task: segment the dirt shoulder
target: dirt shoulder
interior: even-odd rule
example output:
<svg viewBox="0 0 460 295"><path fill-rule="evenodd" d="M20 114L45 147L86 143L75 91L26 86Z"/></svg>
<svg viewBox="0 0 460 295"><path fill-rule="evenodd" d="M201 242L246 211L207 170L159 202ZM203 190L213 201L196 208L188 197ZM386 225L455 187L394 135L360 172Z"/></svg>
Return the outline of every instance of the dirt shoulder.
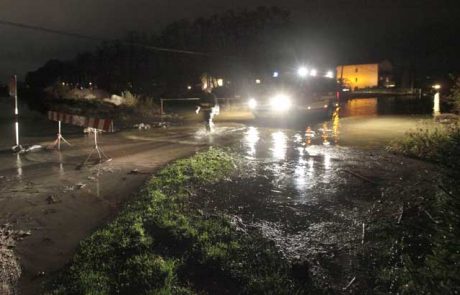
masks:
<svg viewBox="0 0 460 295"><path fill-rule="evenodd" d="M110 135L103 135L100 140L100 145L113 161L99 165L89 165L80 170L75 170L86 158L93 149L91 137L71 139L72 147L64 146L61 153L54 151L43 151L20 155L0 154L3 165L0 171L0 224L8 223L16 231L30 232L30 235L17 243L14 249L14 254L20 262L22 269L22 275L19 281L19 290L21 294L35 294L38 286L47 274L63 267L73 254L79 242L86 237L100 225L111 219L119 210L122 204L137 192L154 171L171 161L194 153L210 144L209 137L202 135L198 125L186 128L153 129L149 131L140 131L136 130ZM212 139L218 141L221 133L230 132L236 125L218 128ZM7 248L2 248L2 254L8 255Z"/></svg>

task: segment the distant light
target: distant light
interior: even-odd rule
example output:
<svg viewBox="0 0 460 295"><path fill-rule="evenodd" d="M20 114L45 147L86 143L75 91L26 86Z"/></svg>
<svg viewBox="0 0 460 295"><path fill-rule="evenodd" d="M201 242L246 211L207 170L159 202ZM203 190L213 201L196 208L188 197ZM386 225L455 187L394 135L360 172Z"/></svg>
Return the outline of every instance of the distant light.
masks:
<svg viewBox="0 0 460 295"><path fill-rule="evenodd" d="M193 89L192 88L192 86L188 85L187 88L189 90Z"/></svg>
<svg viewBox="0 0 460 295"><path fill-rule="evenodd" d="M343 88L342 91L347 92L351 91L350 90L349 88Z"/></svg>
<svg viewBox="0 0 460 295"><path fill-rule="evenodd" d="M255 83L256 81L256 84L261 84L261 80L260 79L256 79Z"/></svg>
<svg viewBox="0 0 460 295"><path fill-rule="evenodd" d="M297 72L299 76L303 78L307 76L308 74L308 69L305 67L300 67Z"/></svg>
<svg viewBox="0 0 460 295"><path fill-rule="evenodd" d="M248 102L248 105L250 109L255 109L257 106L257 102L254 98L250 98Z"/></svg>
<svg viewBox="0 0 460 295"><path fill-rule="evenodd" d="M219 79L218 78L217 83L219 87L223 87L224 83L224 80L223 79Z"/></svg>
<svg viewBox="0 0 460 295"><path fill-rule="evenodd" d="M92 86L92 82L89 82L89 86Z"/></svg>
<svg viewBox="0 0 460 295"><path fill-rule="evenodd" d="M334 78L334 74L333 71L329 70L326 74L325 77L328 78Z"/></svg>
<svg viewBox="0 0 460 295"><path fill-rule="evenodd" d="M325 103L324 108L327 108L329 106L326 104Z"/></svg>
<svg viewBox="0 0 460 295"><path fill-rule="evenodd" d="M311 110L311 106L308 106L308 110Z"/></svg>
<svg viewBox="0 0 460 295"><path fill-rule="evenodd" d="M65 86L67 84L64 82L62 82L62 86Z"/></svg>
<svg viewBox="0 0 460 295"><path fill-rule="evenodd" d="M317 76L317 70L316 69L312 69L310 72L310 75L313 76Z"/></svg>
<svg viewBox="0 0 460 295"><path fill-rule="evenodd" d="M275 78L278 78L279 76L279 72L275 71L273 74L274 79Z"/></svg>
<svg viewBox="0 0 460 295"><path fill-rule="evenodd" d="M436 90L440 90L441 89L441 85L440 84L436 84L431 87Z"/></svg>
<svg viewBox="0 0 460 295"><path fill-rule="evenodd" d="M339 105L339 103L336 103L335 106L338 107Z"/></svg>

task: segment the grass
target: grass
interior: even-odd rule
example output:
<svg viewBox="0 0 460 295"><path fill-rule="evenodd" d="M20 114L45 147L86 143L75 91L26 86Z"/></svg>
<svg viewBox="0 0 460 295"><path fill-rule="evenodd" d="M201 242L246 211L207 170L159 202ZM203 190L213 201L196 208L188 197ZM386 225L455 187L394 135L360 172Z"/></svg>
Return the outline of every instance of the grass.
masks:
<svg viewBox="0 0 460 295"><path fill-rule="evenodd" d="M274 245L256 233L246 233L237 230L225 216L207 216L201 211L192 209L188 204L189 197L201 186L210 185L234 172L236 168L233 158L222 150L212 149L187 159L178 161L166 167L155 176L136 200L126 207L114 221L99 230L82 242L70 264L65 270L48 281L45 288L47 294L224 294L292 294L308 293L302 283L292 278L290 266L283 258Z"/></svg>
<svg viewBox="0 0 460 295"><path fill-rule="evenodd" d="M393 142L388 149L393 152L439 164L451 168L454 177L448 184L444 185L438 179L438 190L428 198L417 198L413 203L407 203L403 221L399 224L392 222L381 222L373 230L377 235L381 235L383 240L392 245L387 251L380 251L380 257L381 263L378 268L378 282L394 293L403 294L458 294L460 290L460 210L459 187L455 180L459 177L460 159L460 127L456 123L447 125L426 126L408 134L406 138Z"/></svg>
<svg viewBox="0 0 460 295"><path fill-rule="evenodd" d="M427 125L414 131L407 133L405 137L396 141L392 142L388 148L389 151L424 160L440 164L455 169L460 168L460 126L457 124L439 125Z"/></svg>
<svg viewBox="0 0 460 295"><path fill-rule="evenodd" d="M458 294L460 290L460 232L460 201L454 194L440 186L439 190L430 198L422 201L409 202L405 204L404 215L399 224L393 219L381 219L368 226L368 235L374 237L377 246L364 253L362 258L367 264L371 256L374 262L367 267L372 275L373 294ZM454 189L458 194L458 189L454 184L450 184Z"/></svg>

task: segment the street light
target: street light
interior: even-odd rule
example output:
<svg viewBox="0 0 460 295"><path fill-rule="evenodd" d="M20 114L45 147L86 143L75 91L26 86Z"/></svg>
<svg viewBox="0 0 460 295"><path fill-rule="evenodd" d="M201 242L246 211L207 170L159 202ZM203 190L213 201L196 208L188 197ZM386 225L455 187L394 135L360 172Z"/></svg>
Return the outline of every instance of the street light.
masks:
<svg viewBox="0 0 460 295"><path fill-rule="evenodd" d="M436 90L440 90L441 89L441 85L440 84L436 84L431 87Z"/></svg>
<svg viewBox="0 0 460 295"><path fill-rule="evenodd" d="M220 78L220 79L217 80L217 83L219 87L223 87L224 85L224 80Z"/></svg>
<svg viewBox="0 0 460 295"><path fill-rule="evenodd" d="M332 78L330 79L334 78L334 74L333 71L329 70L326 74L325 77L328 78Z"/></svg>
<svg viewBox="0 0 460 295"><path fill-rule="evenodd" d="M275 71L273 74L273 78L278 78L279 76L279 72Z"/></svg>
<svg viewBox="0 0 460 295"><path fill-rule="evenodd" d="M312 69L310 72L310 75L313 76L317 76L317 70L316 69Z"/></svg>

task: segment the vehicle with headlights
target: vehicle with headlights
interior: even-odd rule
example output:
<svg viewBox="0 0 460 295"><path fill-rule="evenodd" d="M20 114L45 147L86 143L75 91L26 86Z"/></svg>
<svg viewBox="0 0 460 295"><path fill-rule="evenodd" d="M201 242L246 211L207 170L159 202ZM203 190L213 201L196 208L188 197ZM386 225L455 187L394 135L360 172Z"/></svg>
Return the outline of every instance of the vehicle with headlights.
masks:
<svg viewBox="0 0 460 295"><path fill-rule="evenodd" d="M336 82L329 83L329 87L320 87L319 83L314 85L315 81L310 81L310 84L305 83L294 85L287 85L286 83L282 85L270 85L262 89L257 90L254 95L250 95L247 100L247 105L256 118L281 118L287 120L297 120L302 119L306 120L327 119L332 116L332 114L338 105L336 98Z"/></svg>

